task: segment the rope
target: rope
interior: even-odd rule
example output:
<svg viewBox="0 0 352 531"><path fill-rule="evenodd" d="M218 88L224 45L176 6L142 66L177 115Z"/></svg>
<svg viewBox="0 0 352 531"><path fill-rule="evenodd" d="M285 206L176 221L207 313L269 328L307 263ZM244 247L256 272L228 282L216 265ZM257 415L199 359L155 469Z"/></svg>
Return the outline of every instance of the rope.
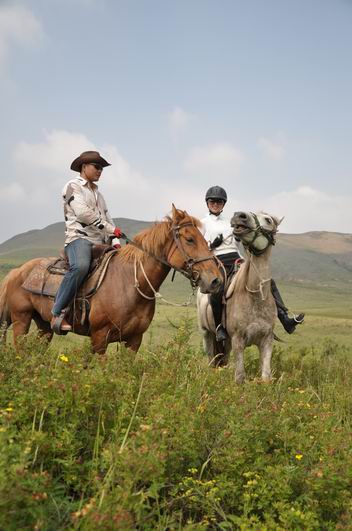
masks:
<svg viewBox="0 0 352 531"><path fill-rule="evenodd" d="M271 281L271 277L267 279L263 279L260 274L258 270L252 260L253 256L254 255L250 254L250 258L249 260L250 264L254 269L258 276L260 280L259 284L258 289L252 290L246 285L246 290L251 293L257 293L259 292L261 296L261 299L264 301L266 297L264 295L263 288L264 284Z"/></svg>
<svg viewBox="0 0 352 531"><path fill-rule="evenodd" d="M178 307L182 307L189 306L194 295L195 289L193 288L191 293L187 301L183 303L175 303L164 298L161 293L155 290L150 281L146 273L141 261L139 261L139 265L144 277L153 293L153 296L149 296L142 292L140 288L140 284L137 277L137 259L134 262L134 278L135 282L134 286L139 294L144 298L151 301L158 298L167 304Z"/></svg>

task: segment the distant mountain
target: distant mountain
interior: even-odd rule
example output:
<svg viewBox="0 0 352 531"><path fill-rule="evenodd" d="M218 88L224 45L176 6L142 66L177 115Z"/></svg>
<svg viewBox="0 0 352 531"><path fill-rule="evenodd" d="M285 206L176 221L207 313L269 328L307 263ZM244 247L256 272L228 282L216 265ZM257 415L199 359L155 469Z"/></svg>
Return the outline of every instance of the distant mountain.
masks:
<svg viewBox="0 0 352 531"><path fill-rule="evenodd" d="M352 286L352 234L346 234L321 231L298 234L279 234L277 244L273 250L273 265L274 275L276 279L300 283L310 283L322 285ZM54 223L40 230L32 230L15 236L0 245L0 268L4 271L15 265L32 258L43 256L56 256L63 246L64 236L64 223ZM151 222L121 218L117 218L113 221L131 238L137 233L151 225Z"/></svg>
<svg viewBox="0 0 352 531"><path fill-rule="evenodd" d="M344 283L352 285L352 235L348 234L322 231L317 231L300 234L279 234L277 245L273 252L273 270L276 278L298 282L309 282L332 285Z"/></svg>
<svg viewBox="0 0 352 531"><path fill-rule="evenodd" d="M59 222L54 224L49 225L43 229L33 230L14 236L0 245L0 262L16 262L30 259L42 256L56 256L59 250L63 248L64 244L64 235L65 227L63 222ZM121 227L128 237L132 237L139 232L152 224L152 222L133 220L126 218L115 218L114 222L116 226Z"/></svg>

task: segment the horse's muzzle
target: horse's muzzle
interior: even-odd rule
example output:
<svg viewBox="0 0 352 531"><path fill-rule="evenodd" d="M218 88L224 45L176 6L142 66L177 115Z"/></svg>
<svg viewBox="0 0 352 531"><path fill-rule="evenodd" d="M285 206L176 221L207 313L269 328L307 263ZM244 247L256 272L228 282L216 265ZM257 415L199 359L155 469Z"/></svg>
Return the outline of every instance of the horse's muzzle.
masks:
<svg viewBox="0 0 352 531"><path fill-rule="evenodd" d="M249 229L248 228L248 224L249 218L246 212L235 212L231 219L230 223L233 228L235 233L239 233L243 230Z"/></svg>
<svg viewBox="0 0 352 531"><path fill-rule="evenodd" d="M218 277L214 277L209 283L202 280L201 281L200 279L199 286L201 293L208 293L215 294L219 292L222 287L223 284L222 280Z"/></svg>

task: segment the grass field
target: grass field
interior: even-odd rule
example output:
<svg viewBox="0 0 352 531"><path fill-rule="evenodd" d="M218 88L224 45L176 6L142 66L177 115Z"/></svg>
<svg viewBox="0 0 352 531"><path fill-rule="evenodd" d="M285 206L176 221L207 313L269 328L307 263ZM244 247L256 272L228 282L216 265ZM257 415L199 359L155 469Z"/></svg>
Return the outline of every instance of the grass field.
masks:
<svg viewBox="0 0 352 531"><path fill-rule="evenodd" d="M306 312L306 322L289 337L278 324L276 332L285 342L275 344L273 359L274 383L263 386L258 378L258 355L255 349L248 349L246 356L247 383L239 387L233 383L233 368L211 370L201 350L194 303L186 309L158 303L155 317L137 356L112 344L105 362L90 353L88 340L70 334L65 338L56 337L49 349L38 341L33 331L16 352L10 345L0 348L0 529L62 530L67 529L144 529L149 530L270 529L352 529L352 388L352 322L351 293L343 286L336 289L298 284L279 284L285 300L293 310ZM168 280L161 291L167 299L180 303L189 297L188 284L179 279L174 287Z"/></svg>

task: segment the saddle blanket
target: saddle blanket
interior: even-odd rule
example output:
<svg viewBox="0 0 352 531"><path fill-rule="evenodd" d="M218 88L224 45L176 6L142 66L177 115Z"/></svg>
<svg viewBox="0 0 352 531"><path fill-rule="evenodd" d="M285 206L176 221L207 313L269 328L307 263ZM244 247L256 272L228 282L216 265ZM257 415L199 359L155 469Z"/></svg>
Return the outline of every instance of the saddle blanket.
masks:
<svg viewBox="0 0 352 531"><path fill-rule="evenodd" d="M39 263L32 271L22 285L25 290L35 294L54 298L62 281L64 275L68 269L68 265L65 259L59 258L50 258L43 258ZM101 256L101 258L90 273L77 294L77 298L86 298L92 296L99 288L105 276L109 263L112 258L119 251L115 250L110 250Z"/></svg>

